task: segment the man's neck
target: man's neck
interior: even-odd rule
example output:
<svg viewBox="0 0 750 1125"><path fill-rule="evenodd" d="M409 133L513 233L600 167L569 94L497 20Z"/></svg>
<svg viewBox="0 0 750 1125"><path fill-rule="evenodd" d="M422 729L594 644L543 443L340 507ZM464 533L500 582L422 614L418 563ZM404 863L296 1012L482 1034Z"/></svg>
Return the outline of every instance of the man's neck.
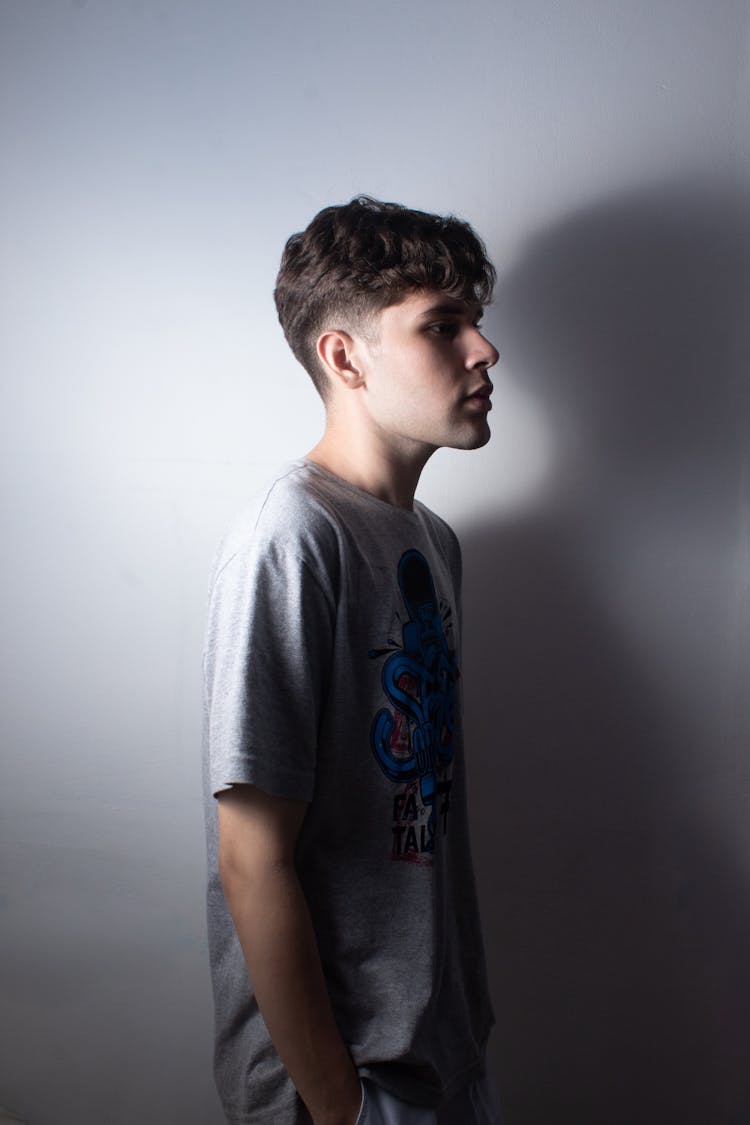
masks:
<svg viewBox="0 0 750 1125"><path fill-rule="evenodd" d="M305 458L347 482L396 507L412 511L414 497L423 467L433 450L418 449L404 450L395 449L392 444L371 442L358 445L356 434L347 435L346 441L334 428L328 428L323 438Z"/></svg>

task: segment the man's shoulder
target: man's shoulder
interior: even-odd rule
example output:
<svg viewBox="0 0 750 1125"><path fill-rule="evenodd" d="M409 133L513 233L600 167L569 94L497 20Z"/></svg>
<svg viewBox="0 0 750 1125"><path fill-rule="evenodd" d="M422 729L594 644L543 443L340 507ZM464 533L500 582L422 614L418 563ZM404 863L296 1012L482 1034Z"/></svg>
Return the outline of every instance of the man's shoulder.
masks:
<svg viewBox="0 0 750 1125"><path fill-rule="evenodd" d="M446 519L439 515L420 501L415 501L415 509L419 514L423 524L444 549L460 558L461 551L458 536Z"/></svg>
<svg viewBox="0 0 750 1125"><path fill-rule="evenodd" d="M415 500L414 505L415 510L421 515L423 521L433 526L438 533L457 542L458 542L457 535L447 520L425 504L419 500Z"/></svg>
<svg viewBox="0 0 750 1125"><path fill-rule="evenodd" d="M335 549L337 541L337 523L335 506L326 495L304 461L296 461L288 464L273 477L235 517L221 543L214 562L213 575L217 576L231 560L255 555L296 556L304 559L309 555L318 556Z"/></svg>
<svg viewBox="0 0 750 1125"><path fill-rule="evenodd" d="M288 531L309 527L319 527L330 523L332 516L332 508L307 462L300 460L289 463L265 488L254 502L255 526L259 530L276 529Z"/></svg>

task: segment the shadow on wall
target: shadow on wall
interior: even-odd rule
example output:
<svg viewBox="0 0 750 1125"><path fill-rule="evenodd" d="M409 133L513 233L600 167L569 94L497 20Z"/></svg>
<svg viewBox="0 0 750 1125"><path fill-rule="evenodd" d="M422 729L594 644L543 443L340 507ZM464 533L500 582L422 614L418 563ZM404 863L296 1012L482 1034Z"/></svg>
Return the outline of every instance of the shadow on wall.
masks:
<svg viewBox="0 0 750 1125"><path fill-rule="evenodd" d="M474 843L498 1022L492 1046L509 1125L745 1125L750 1122L749 1014L750 1010L750 866L747 657L750 647L748 609L747 396L750 215L739 191L683 184L607 202L541 234L499 286L496 301L502 357L549 414L561 441L555 482L533 511L464 533L467 733L472 752Z"/></svg>

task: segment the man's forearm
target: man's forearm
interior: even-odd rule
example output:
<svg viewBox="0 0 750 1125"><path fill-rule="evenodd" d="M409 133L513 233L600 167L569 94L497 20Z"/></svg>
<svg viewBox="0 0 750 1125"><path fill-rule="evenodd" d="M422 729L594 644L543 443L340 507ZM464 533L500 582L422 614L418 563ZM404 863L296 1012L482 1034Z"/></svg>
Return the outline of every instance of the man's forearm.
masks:
<svg viewBox="0 0 750 1125"><path fill-rule="evenodd" d="M225 893L249 971L257 1001L275 1047L316 1125L354 1125L358 1114L361 1093L358 1075L337 1027L328 996L308 907L293 865L285 863L250 873L234 871L223 876Z"/></svg>

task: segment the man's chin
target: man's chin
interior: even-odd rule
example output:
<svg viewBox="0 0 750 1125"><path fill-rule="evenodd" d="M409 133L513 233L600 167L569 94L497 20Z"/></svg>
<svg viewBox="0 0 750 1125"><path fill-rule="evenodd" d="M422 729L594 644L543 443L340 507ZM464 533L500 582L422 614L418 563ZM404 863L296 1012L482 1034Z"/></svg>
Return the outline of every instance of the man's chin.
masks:
<svg viewBox="0 0 750 1125"><path fill-rule="evenodd" d="M481 448L487 444L491 437L490 426L486 424L481 430L476 430L472 433L464 436L463 439L458 439L452 444L452 448L460 449L469 451Z"/></svg>

